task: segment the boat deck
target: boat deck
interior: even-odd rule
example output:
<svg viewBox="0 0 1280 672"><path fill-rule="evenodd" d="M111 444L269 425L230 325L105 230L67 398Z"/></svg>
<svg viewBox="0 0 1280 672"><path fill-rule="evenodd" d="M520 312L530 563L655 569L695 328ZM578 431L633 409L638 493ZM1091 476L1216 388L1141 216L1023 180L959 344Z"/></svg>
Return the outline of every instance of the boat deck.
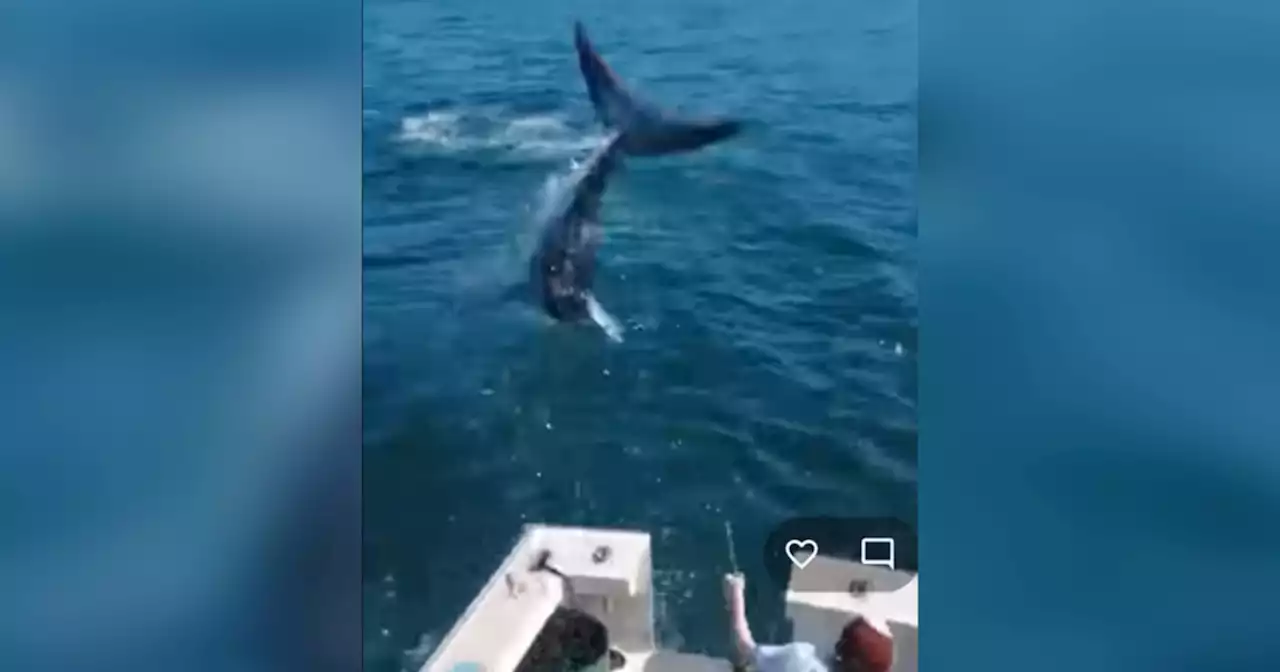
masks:
<svg viewBox="0 0 1280 672"><path fill-rule="evenodd" d="M654 632L651 540L646 532L558 526L530 525L421 670L421 672L516 672L550 617L561 607L573 606L598 620L607 629L611 647L623 654L625 661L619 672L730 672L729 660L657 649ZM893 592L869 592L858 596L847 591L788 590L786 612L794 625L794 639L808 641L820 650L830 650L841 629L854 615L862 615L895 637L895 672L916 672L918 577L895 573L897 582L906 586ZM878 582L891 570L817 556L802 570L793 570L792 586L797 584L795 571L803 571L806 586L817 576L822 585L847 586L853 581ZM540 558L570 581L572 589L553 573L537 569Z"/></svg>

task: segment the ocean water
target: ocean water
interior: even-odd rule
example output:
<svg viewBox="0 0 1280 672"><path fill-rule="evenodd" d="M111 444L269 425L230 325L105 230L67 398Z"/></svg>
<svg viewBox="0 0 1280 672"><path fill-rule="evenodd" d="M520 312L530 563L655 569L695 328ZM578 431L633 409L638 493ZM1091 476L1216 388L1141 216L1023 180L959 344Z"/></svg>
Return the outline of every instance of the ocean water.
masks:
<svg viewBox="0 0 1280 672"><path fill-rule="evenodd" d="M916 516L917 425L916 150L916 5L911 0L815 1L798 5L701 0L646 3L370 0L364 9L364 536L366 663L372 670L414 669L441 638L527 521L635 527L653 533L660 643L719 655L729 650L721 610L720 575L729 569L723 522L734 525L737 552L758 603L752 615L758 638L782 635L780 608L760 575L759 545L774 525L795 515ZM533 309L493 300L525 267L539 208L575 159L585 157L601 138L572 55L572 20L582 18L607 61L644 97L690 112L733 114L753 121L749 134L700 153L630 161L606 193L598 297L629 328L624 344L609 343L598 330L549 324Z"/></svg>

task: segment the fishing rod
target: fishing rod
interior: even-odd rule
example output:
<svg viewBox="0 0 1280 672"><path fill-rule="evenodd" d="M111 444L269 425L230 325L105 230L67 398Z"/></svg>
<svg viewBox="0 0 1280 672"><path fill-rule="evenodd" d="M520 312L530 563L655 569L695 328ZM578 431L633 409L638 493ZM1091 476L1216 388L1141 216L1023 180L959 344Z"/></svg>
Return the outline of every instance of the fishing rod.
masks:
<svg viewBox="0 0 1280 672"><path fill-rule="evenodd" d="M727 519L724 523L726 537L730 563L734 574L740 574L731 523Z"/></svg>

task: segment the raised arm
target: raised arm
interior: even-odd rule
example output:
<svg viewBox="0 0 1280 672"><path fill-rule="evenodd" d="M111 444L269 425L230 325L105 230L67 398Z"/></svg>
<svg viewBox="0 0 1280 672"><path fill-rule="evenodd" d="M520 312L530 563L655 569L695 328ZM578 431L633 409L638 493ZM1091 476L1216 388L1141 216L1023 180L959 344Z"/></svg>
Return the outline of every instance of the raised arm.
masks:
<svg viewBox="0 0 1280 672"><path fill-rule="evenodd" d="M747 619L745 607L745 577L739 573L725 575L723 583L727 609L730 615L732 634L736 651L739 657L739 662L744 663L752 660L756 645Z"/></svg>

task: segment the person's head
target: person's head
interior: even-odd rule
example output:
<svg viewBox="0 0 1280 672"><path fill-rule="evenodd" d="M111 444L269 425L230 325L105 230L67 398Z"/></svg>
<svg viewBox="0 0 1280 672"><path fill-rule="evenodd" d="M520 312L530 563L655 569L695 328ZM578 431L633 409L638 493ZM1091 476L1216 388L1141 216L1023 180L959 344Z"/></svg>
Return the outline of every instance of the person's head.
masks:
<svg viewBox="0 0 1280 672"><path fill-rule="evenodd" d="M873 626L865 618L857 617L845 626L835 647L835 669L839 672L888 672L893 662L893 641L890 636Z"/></svg>

